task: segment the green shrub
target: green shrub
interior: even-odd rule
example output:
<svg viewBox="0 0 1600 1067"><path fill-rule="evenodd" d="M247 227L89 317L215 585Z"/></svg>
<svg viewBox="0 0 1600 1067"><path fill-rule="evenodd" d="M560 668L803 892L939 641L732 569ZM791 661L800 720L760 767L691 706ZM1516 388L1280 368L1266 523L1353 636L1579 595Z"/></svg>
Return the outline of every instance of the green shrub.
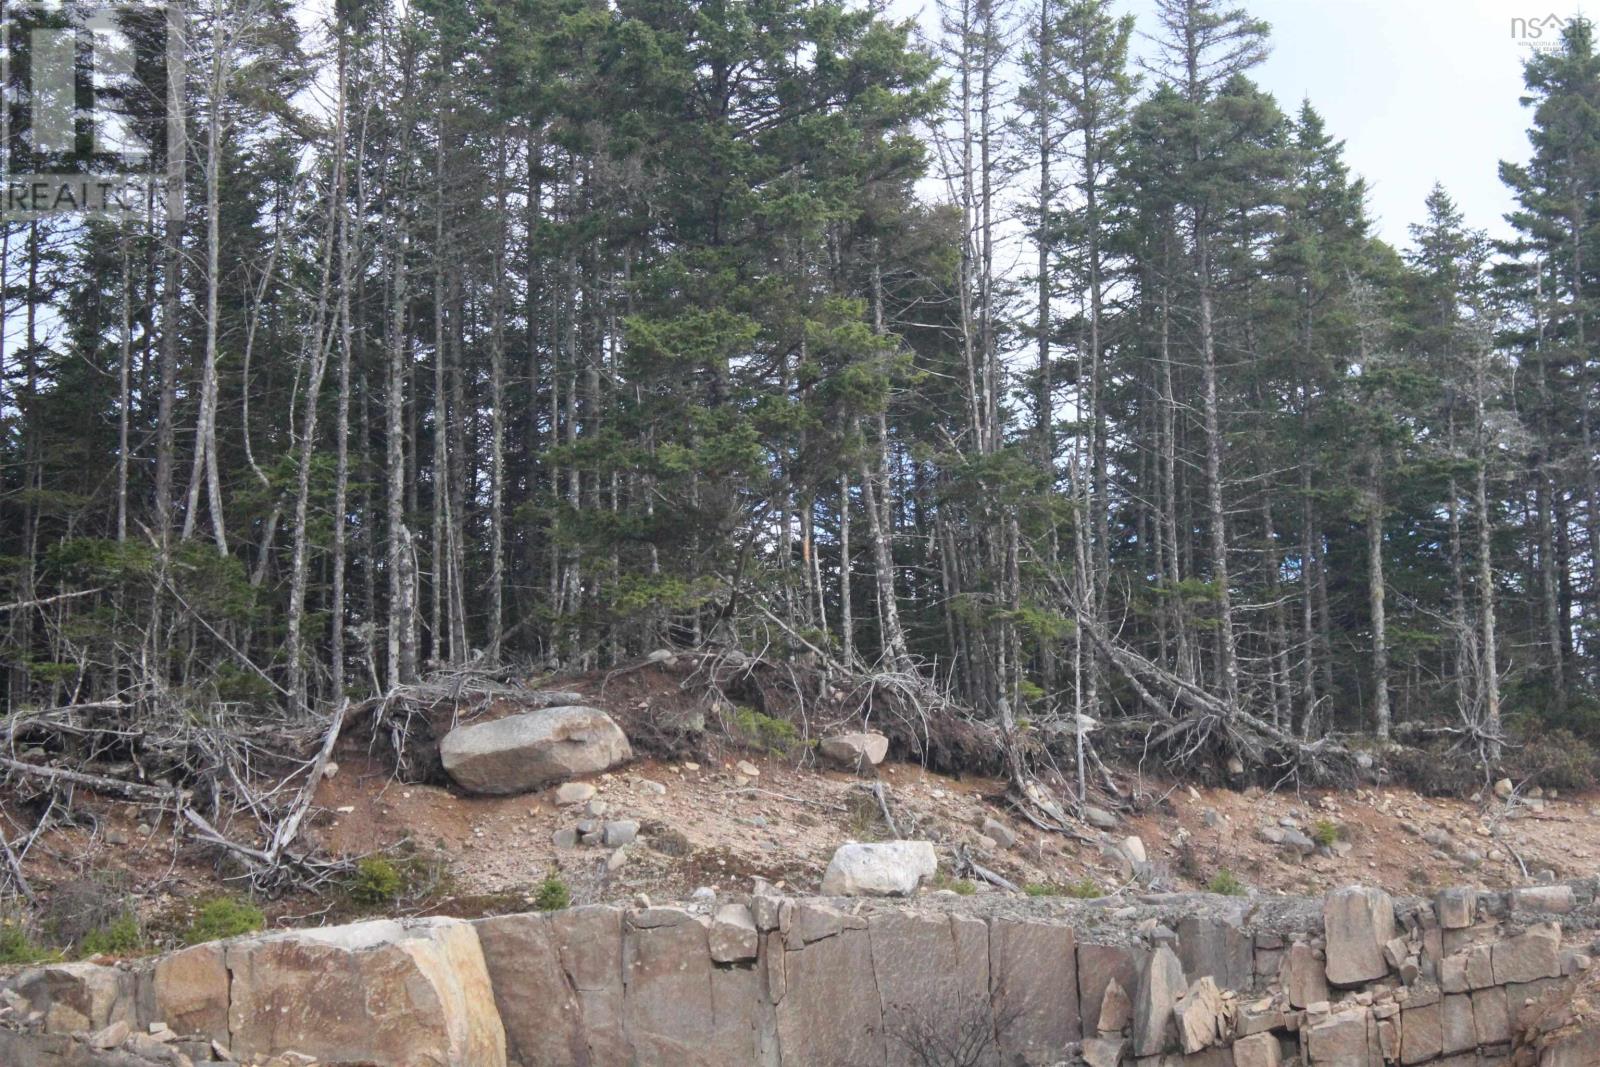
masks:
<svg viewBox="0 0 1600 1067"><path fill-rule="evenodd" d="M0 922L0 965L25 965L60 959L60 953L44 948L34 942L21 922L11 917Z"/></svg>
<svg viewBox="0 0 1600 1067"><path fill-rule="evenodd" d="M265 918L261 910L249 902L230 897L218 897L204 904L185 932L184 938L188 945L238 936L262 929L265 925Z"/></svg>
<svg viewBox="0 0 1600 1067"><path fill-rule="evenodd" d="M359 861L356 872L349 884L348 893L353 900L361 904L375 906L391 903L400 896L406 885L400 872L393 863L383 857L368 857Z"/></svg>
<svg viewBox="0 0 1600 1067"><path fill-rule="evenodd" d="M86 957L101 955L126 956L141 952L146 945L136 917L131 913L126 913L108 924L92 931L83 937L78 946L79 953Z"/></svg>
<svg viewBox="0 0 1600 1067"><path fill-rule="evenodd" d="M940 871L929 881L929 887L938 890L948 890L962 896L971 896L977 892L977 885L969 879L956 878L945 872Z"/></svg>
<svg viewBox="0 0 1600 1067"><path fill-rule="evenodd" d="M883 819L881 807L874 794L863 791L854 791L845 799L846 820L850 835L854 840L868 842L882 840L889 830Z"/></svg>
<svg viewBox="0 0 1600 1067"><path fill-rule="evenodd" d="M1228 868L1222 868L1213 876L1207 887L1208 891L1215 894L1233 896L1241 896L1246 894L1247 890L1244 884Z"/></svg>
<svg viewBox="0 0 1600 1067"><path fill-rule="evenodd" d="M1316 844L1323 847L1330 847L1341 837L1341 829L1333 820L1321 819L1316 822L1313 828L1312 837Z"/></svg>
<svg viewBox="0 0 1600 1067"><path fill-rule="evenodd" d="M741 706L734 709L734 730L741 742L747 747L775 755L787 756L794 750L799 741L798 731L792 722L765 714L752 708Z"/></svg>
<svg viewBox="0 0 1600 1067"><path fill-rule="evenodd" d="M535 907L540 911L557 911L567 908L571 902L571 896L569 888L558 876L553 873L547 876L540 885L534 900Z"/></svg>

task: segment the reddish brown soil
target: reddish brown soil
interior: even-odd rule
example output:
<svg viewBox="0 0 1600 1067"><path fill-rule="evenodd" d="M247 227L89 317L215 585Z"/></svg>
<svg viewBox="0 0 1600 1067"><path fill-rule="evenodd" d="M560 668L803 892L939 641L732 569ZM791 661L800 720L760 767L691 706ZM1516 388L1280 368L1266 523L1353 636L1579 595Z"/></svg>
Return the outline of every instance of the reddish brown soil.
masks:
<svg viewBox="0 0 1600 1067"><path fill-rule="evenodd" d="M757 875L797 892L813 891L836 844L886 833L867 783L851 774L816 767L813 760L758 755L702 740L694 759L645 759L593 779L607 819L637 819L643 830L619 869L607 871L608 850L597 847L556 848L551 836L584 816L582 807L558 807L553 791L505 798L469 797L438 786L402 784L360 752L341 752L339 773L322 785L304 841L336 856L384 855L397 859L411 887L388 911L470 914L526 908L546 875L558 874L579 901L683 897L699 886L739 892ZM1401 892L1445 884L1515 885L1545 869L1563 877L1593 874L1600 838L1595 796L1546 798L1541 812L1507 806L1489 794L1477 801L1427 799L1401 789L1271 793L1193 787L1129 775L1122 781L1144 803L1109 835L1080 826L1081 839L1038 830L1008 807L1003 782L979 777L952 779L906 763L890 763L879 769L901 835L932 838L948 857L963 844L980 863L1021 885L1061 887L1087 879L1104 891L1124 885L1119 859L1106 847L1133 833L1141 837L1160 880L1171 888L1203 888L1224 868L1247 887L1264 892L1318 893L1332 885L1359 881ZM26 871L43 898L75 879L90 879L134 900L156 941L168 939L186 922L197 899L229 890L231 870L191 836L175 836L170 814L79 793L80 826L46 832L27 854ZM350 918L364 909L337 890L317 896L302 893L266 904L271 920L283 925ZM1307 833L1337 831L1340 850L1303 857L1261 840L1259 829L1289 818ZM596 700L625 718L661 693L631 676ZM1018 841L1008 850L977 837L986 816L1009 825ZM1452 839L1443 849L1425 842L1421 834L1441 829ZM1484 857L1475 867L1457 859L1468 848ZM758 777L737 773L740 759L756 764ZM29 820L13 811L12 836ZM673 684L667 691L672 701L686 700Z"/></svg>

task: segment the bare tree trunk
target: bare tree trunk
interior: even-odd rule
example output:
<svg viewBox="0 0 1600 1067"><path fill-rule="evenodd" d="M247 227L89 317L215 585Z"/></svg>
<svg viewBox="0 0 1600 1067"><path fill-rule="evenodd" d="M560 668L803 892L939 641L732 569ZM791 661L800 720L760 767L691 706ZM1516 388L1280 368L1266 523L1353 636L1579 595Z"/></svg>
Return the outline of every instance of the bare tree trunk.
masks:
<svg viewBox="0 0 1600 1067"><path fill-rule="evenodd" d="M906 670L910 668L910 654L899 616L894 577L893 551L890 541L890 514L886 506L880 511L879 495L880 477L884 496L888 493L888 451L889 445L886 415L881 408L877 413L877 442L871 467L864 458L861 467L863 508L867 514L879 603L880 625L884 655L891 670ZM884 301L881 268L874 256L872 271L874 330L881 337L885 334Z"/></svg>
<svg viewBox="0 0 1600 1067"><path fill-rule="evenodd" d="M1475 509L1478 519L1478 575L1481 622L1481 688L1484 706L1484 726L1491 739L1488 751L1491 759L1498 759L1500 752L1501 720L1501 700L1497 658L1496 629L1496 604L1492 552L1493 520L1489 510L1487 484L1490 453L1485 412L1487 383L1486 364L1490 357L1489 342L1485 339L1478 343L1475 364Z"/></svg>
<svg viewBox="0 0 1600 1067"><path fill-rule="evenodd" d="M132 330L132 286L129 236L125 223L119 240L121 260L122 292L119 346L118 447L117 470L117 507L116 518L117 540L120 544L127 541L130 445ZM5 290L4 273L0 268L0 294ZM3 327L0 327L0 352L4 351ZM0 306L0 320L4 319L4 309Z"/></svg>
<svg viewBox="0 0 1600 1067"><path fill-rule="evenodd" d="M881 411L877 417L878 431L874 461L870 466L864 459L861 468L863 507L868 517L870 538L878 595L884 657L888 668L899 671L910 669L910 656L900 619L895 588L893 556L887 519L880 505L879 478L887 494L887 431L885 419Z"/></svg>
<svg viewBox="0 0 1600 1067"><path fill-rule="evenodd" d="M1161 478L1163 490L1161 519L1167 551L1165 576L1175 639L1174 653L1176 673L1186 681L1197 681L1193 652L1189 643L1187 612L1181 587L1180 548L1178 537L1177 438L1177 401L1173 380L1170 329L1171 307L1169 288L1164 283L1161 292L1160 356Z"/></svg>
<svg viewBox="0 0 1600 1067"><path fill-rule="evenodd" d="M436 159L433 265L434 351L432 507L431 565L432 569L430 627L431 661L441 664L454 661L453 650L448 650L448 586L452 569L447 543L446 512L448 505L449 463L447 421L445 293L444 278L445 203L446 127L443 106L438 109L438 141Z"/></svg>
<svg viewBox="0 0 1600 1067"><path fill-rule="evenodd" d="M498 662L503 636L503 588L505 577L503 504L505 492L504 428L505 376L504 364L505 320L504 294L507 287L504 264L505 248L508 242L507 190L504 176L507 168L507 141L501 138L495 184L499 230L493 253L493 283L490 349L491 403L490 474L490 570L489 579L490 611L488 641L489 662Z"/></svg>
<svg viewBox="0 0 1600 1067"><path fill-rule="evenodd" d="M346 534L349 485L349 453L351 382L354 336L350 298L353 281L353 239L349 210L345 200L344 163L348 134L347 103L348 44L342 19L337 28L337 81L335 141L337 180L332 210L338 211L338 234L339 250L337 315L340 337L339 379L336 424L336 479L333 512L330 641L330 685L334 701L342 700L345 694Z"/></svg>
<svg viewBox="0 0 1600 1067"><path fill-rule="evenodd" d="M1544 263L1535 264L1535 292L1534 310L1537 326L1537 357L1535 361L1537 392L1539 398L1538 445L1532 466L1537 505L1538 539L1542 617L1550 669L1554 704L1558 716L1565 713L1567 704L1564 646L1561 617L1554 528L1554 500L1557 490L1552 474L1554 439L1550 414L1550 399L1547 365L1549 356L1545 331L1543 280Z"/></svg>
<svg viewBox="0 0 1600 1067"><path fill-rule="evenodd" d="M144 653L147 662L156 665L162 652L160 610L171 557L173 467L175 463L175 412L182 283L181 267L187 142L186 129L185 4L180 0L167 4L166 169L164 188L165 212L163 245L160 368L154 495L158 563Z"/></svg>
<svg viewBox="0 0 1600 1067"><path fill-rule="evenodd" d="M1391 712L1389 698L1389 653L1386 630L1385 603L1385 585L1383 565L1383 493L1381 480L1382 460L1374 449L1370 458L1366 524L1368 555L1368 586L1373 645L1372 650L1375 731L1379 740L1387 741L1391 731Z"/></svg>
<svg viewBox="0 0 1600 1067"><path fill-rule="evenodd" d="M403 221L399 223L400 233L392 242L391 252L393 279L386 404L386 465L387 471L386 522L387 526L386 567L388 574L387 685L392 690L416 677L416 649L414 639L415 590L411 551L411 538L405 524L405 501L406 477L404 400L406 350L407 244Z"/></svg>
<svg viewBox="0 0 1600 1067"><path fill-rule="evenodd" d="M839 519L839 587L840 595L842 660L847 665L853 664L855 657L854 627L851 572L852 568L850 527L851 521L850 476L849 471L840 471Z"/></svg>
<svg viewBox="0 0 1600 1067"><path fill-rule="evenodd" d="M333 267L333 248L338 230L337 212L344 195L345 163L342 151L334 158L333 188L320 254L320 279L317 304L309 342L311 364L307 380L301 424L294 509L290 591L286 622L286 656L288 663L288 690L292 708L301 711L309 710L302 634L309 567L309 506L311 471L315 454L319 399L333 336L327 325ZM336 136L342 141L342 118Z"/></svg>
<svg viewBox="0 0 1600 1067"><path fill-rule="evenodd" d="M201 483L205 481L214 537L220 553L228 553L217 460L216 411L218 400L217 342L220 280L220 184L223 113L222 98L226 91L229 29L220 10L213 13L205 167L207 228L207 262L205 332L205 350L192 466L181 538L191 538L198 514Z"/></svg>
<svg viewBox="0 0 1600 1067"><path fill-rule="evenodd" d="M1222 444L1218 379L1213 315L1209 237L1203 215L1197 215L1195 223L1203 401L1203 423L1205 439L1205 463L1207 484L1206 515L1209 534L1209 558L1218 614L1218 669L1221 679L1225 706L1230 713L1238 709L1239 687L1228 562L1226 520L1222 486Z"/></svg>

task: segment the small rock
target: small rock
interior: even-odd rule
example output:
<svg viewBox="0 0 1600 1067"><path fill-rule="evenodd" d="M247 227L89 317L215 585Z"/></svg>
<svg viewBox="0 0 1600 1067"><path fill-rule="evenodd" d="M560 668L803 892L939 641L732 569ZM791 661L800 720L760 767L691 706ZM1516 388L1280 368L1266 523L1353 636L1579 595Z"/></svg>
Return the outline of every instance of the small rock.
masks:
<svg viewBox="0 0 1600 1067"><path fill-rule="evenodd" d="M608 803L604 800L599 798L595 798L588 801L585 807L585 815L589 817L600 817L606 814L608 807Z"/></svg>
<svg viewBox="0 0 1600 1067"><path fill-rule="evenodd" d="M116 1048L123 1044L130 1035L130 1027L126 1021L118 1020L96 1032L87 1040L92 1049L107 1050Z"/></svg>
<svg viewBox="0 0 1600 1067"><path fill-rule="evenodd" d="M1118 817L1105 809L1087 804L1084 808L1084 818L1090 825L1102 830L1112 830L1120 823Z"/></svg>
<svg viewBox="0 0 1600 1067"><path fill-rule="evenodd" d="M567 782L559 786L555 793L556 803L563 806L568 806L586 803L596 796L597 790L594 785L584 782Z"/></svg>
<svg viewBox="0 0 1600 1067"><path fill-rule="evenodd" d="M633 820L617 820L605 822L601 839L606 847L615 848L631 843L637 838L639 824Z"/></svg>
<svg viewBox="0 0 1600 1067"><path fill-rule="evenodd" d="M1148 862L1148 854L1142 839L1136 835L1130 835L1123 840L1120 846L1123 853L1135 864L1142 864Z"/></svg>
<svg viewBox="0 0 1600 1067"><path fill-rule="evenodd" d="M1495 782L1494 787L1494 792L1497 797L1503 800L1509 798L1512 794L1514 790L1513 784L1509 778L1503 778Z"/></svg>
<svg viewBox="0 0 1600 1067"><path fill-rule="evenodd" d="M555 847L560 848L571 848L576 846L578 842L578 831L571 827L555 831L552 835L552 840Z"/></svg>
<svg viewBox="0 0 1600 1067"><path fill-rule="evenodd" d="M1125 1040L1118 1038L1089 1038L1083 1041L1081 1056L1084 1062L1090 1067L1116 1067L1123 1062Z"/></svg>
<svg viewBox="0 0 1600 1067"><path fill-rule="evenodd" d="M648 779L641 780L641 786L644 791L654 795L665 795L667 792L667 788L664 784Z"/></svg>
<svg viewBox="0 0 1600 1067"><path fill-rule="evenodd" d="M607 871L616 871L626 864L629 859L627 847L618 847L607 857L606 864Z"/></svg>
<svg viewBox="0 0 1600 1067"><path fill-rule="evenodd" d="M760 777L760 770L754 764L746 760L740 760L736 765L736 769L738 773L747 777L752 778Z"/></svg>
<svg viewBox="0 0 1600 1067"><path fill-rule="evenodd" d="M717 892L713 887L707 886L699 886L690 894L690 900L697 903L712 904L717 900Z"/></svg>
<svg viewBox="0 0 1600 1067"><path fill-rule="evenodd" d="M324 779L330 780L338 775L340 768L338 763L330 760L323 768L322 775Z"/></svg>
<svg viewBox="0 0 1600 1067"><path fill-rule="evenodd" d="M991 839L1000 846L1009 849L1014 847L1016 843L1016 834L1006 825L992 818L985 818L982 824L981 831L983 835Z"/></svg>
<svg viewBox="0 0 1600 1067"><path fill-rule="evenodd" d="M1316 849L1316 844L1309 836L1296 829L1283 830L1283 837L1282 844L1284 848L1293 850L1304 856L1310 856Z"/></svg>
<svg viewBox="0 0 1600 1067"><path fill-rule="evenodd" d="M129 836L125 831L117 828L111 828L106 831L106 840L108 844L115 846L122 846L129 844Z"/></svg>
<svg viewBox="0 0 1600 1067"><path fill-rule="evenodd" d="M665 649L658 649L651 652L646 658L647 662L658 664L673 665L676 661L676 656L672 651Z"/></svg>

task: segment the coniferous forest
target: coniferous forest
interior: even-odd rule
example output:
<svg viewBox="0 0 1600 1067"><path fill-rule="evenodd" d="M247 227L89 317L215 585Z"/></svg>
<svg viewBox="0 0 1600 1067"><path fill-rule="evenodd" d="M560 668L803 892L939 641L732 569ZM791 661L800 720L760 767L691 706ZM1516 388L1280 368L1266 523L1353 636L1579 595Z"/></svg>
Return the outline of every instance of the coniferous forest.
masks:
<svg viewBox="0 0 1600 1067"><path fill-rule="evenodd" d="M1083 722L1133 722L1169 754L1243 759L1393 738L1492 760L1529 737L1600 741L1595 620L1600 603L1600 211L1600 53L1586 21L1525 63L1529 155L1500 166L1517 205L1506 242L1467 226L1444 185L1419 204L1404 248L1375 237L1364 185L1312 101L1276 100L1251 80L1270 28L1227 0L1163 0L1139 27L1108 0L948 0L921 30L856 0L340 0L314 17L286 0L189 0L180 65L147 48L139 69L156 90L124 102L150 136L152 188L182 201L170 218L155 195L132 219L13 219L0 230L0 663L13 716L88 708L135 732L163 715L210 723L303 722L432 676L610 671L664 648L717 648L926 689L1007 739Z"/></svg>

